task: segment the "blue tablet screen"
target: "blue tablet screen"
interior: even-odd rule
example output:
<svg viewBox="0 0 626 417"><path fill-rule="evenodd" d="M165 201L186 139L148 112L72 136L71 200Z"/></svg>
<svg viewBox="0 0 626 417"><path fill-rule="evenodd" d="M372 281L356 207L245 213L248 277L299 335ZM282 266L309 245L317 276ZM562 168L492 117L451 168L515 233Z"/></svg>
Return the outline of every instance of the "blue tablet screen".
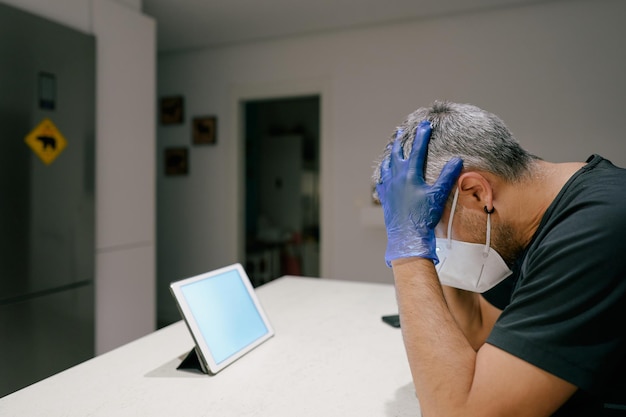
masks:
<svg viewBox="0 0 626 417"><path fill-rule="evenodd" d="M231 270L219 275L182 286L181 290L188 304L204 338L212 353L215 361L218 364L247 346L259 338L265 335L268 331L238 272Z"/></svg>

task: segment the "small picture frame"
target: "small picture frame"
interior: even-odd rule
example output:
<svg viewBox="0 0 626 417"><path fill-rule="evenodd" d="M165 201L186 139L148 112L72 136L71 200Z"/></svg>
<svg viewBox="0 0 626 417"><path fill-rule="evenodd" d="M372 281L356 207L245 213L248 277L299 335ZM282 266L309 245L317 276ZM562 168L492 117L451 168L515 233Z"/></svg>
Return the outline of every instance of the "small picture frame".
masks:
<svg viewBox="0 0 626 417"><path fill-rule="evenodd" d="M39 93L39 108L47 110L54 110L56 106L56 76L53 74L44 72L40 72L38 77Z"/></svg>
<svg viewBox="0 0 626 417"><path fill-rule="evenodd" d="M201 117L194 117L192 124L192 143L198 145L207 144L212 145L216 144L217 136L217 118L214 116L203 116Z"/></svg>
<svg viewBox="0 0 626 417"><path fill-rule="evenodd" d="M378 197L377 196L376 190L376 186L372 186L371 193L372 204L375 206L381 206L382 204Z"/></svg>
<svg viewBox="0 0 626 417"><path fill-rule="evenodd" d="M177 148L166 148L164 152L164 158L165 176L174 176L187 175L189 171L188 153L188 149L183 147Z"/></svg>
<svg viewBox="0 0 626 417"><path fill-rule="evenodd" d="M160 120L162 125L182 124L184 121L184 100L183 96L170 96L161 98L160 105Z"/></svg>

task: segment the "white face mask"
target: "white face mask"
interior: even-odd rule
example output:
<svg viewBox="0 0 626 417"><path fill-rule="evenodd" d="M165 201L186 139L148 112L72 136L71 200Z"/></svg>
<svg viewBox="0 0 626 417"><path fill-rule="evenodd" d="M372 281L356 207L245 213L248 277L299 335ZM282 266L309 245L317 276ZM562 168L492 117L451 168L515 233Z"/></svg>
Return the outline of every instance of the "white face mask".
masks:
<svg viewBox="0 0 626 417"><path fill-rule="evenodd" d="M447 238L436 238L436 248L439 261L436 267L441 284L478 293L482 293L492 288L509 276L512 272L498 253L490 247L490 236L491 232L490 213L487 214L486 244L468 243L451 239L452 223L459 192L457 187L453 200L447 232Z"/></svg>

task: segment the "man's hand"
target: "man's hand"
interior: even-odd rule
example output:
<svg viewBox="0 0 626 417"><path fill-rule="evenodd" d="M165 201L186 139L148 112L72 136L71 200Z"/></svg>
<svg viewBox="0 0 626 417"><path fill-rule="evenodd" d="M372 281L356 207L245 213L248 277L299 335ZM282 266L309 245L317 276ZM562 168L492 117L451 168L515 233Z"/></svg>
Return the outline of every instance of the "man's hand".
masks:
<svg viewBox="0 0 626 417"><path fill-rule="evenodd" d="M434 229L439 222L449 194L461 171L463 162L460 158L454 158L445 165L437 181L431 186L425 183L423 175L426 156L432 128L429 121L422 121L417 128L411 151L408 159L404 159L400 140L402 131L397 132L389 158L384 159L381 168L381 182L375 187L382 204L388 240L385 259L389 267L394 259L410 257L420 257L430 259L437 263Z"/></svg>

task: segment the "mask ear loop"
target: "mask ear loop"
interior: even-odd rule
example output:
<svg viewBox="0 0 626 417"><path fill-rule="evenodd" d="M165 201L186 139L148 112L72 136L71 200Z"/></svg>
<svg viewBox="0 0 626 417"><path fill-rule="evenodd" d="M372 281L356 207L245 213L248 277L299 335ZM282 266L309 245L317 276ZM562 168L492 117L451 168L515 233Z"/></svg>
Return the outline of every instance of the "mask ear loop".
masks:
<svg viewBox="0 0 626 417"><path fill-rule="evenodd" d="M457 187L454 194L449 221L448 223L447 234L447 248L450 249L451 247L451 242L452 222L457 203L459 192L459 191L458 187Z"/></svg>
<svg viewBox="0 0 626 417"><path fill-rule="evenodd" d="M495 211L495 207L490 210L487 209L487 206L484 206L484 210L487 214L487 223L486 238L486 242L485 247L483 253L483 257L487 257L490 249L491 227L490 215Z"/></svg>

